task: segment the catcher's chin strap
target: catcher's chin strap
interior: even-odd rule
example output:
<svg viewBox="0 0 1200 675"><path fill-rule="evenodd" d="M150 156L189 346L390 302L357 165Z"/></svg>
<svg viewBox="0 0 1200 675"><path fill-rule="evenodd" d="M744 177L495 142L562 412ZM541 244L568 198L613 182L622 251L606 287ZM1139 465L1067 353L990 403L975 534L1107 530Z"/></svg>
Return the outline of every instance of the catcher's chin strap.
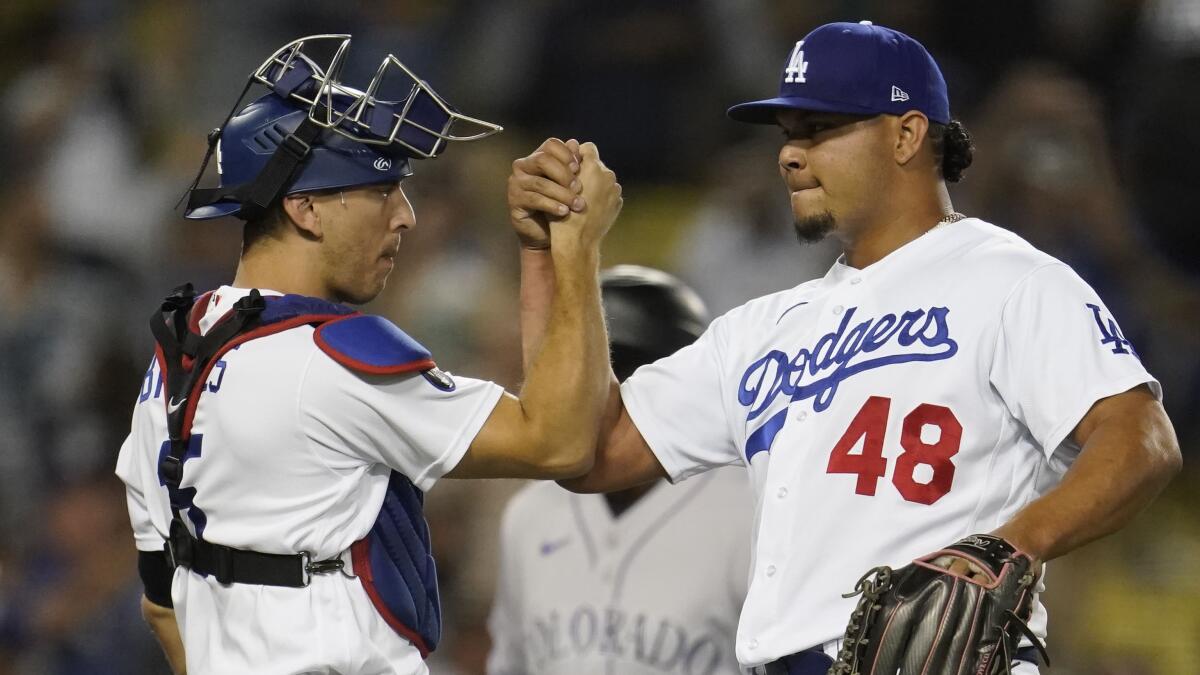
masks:
<svg viewBox="0 0 1200 675"><path fill-rule="evenodd" d="M212 575L222 584L241 583L297 587L307 586L312 575L337 571L346 574L341 558L313 562L309 553L290 555L270 554L238 549L208 542L193 536L184 522L182 511L185 505L177 498L183 477L183 465L191 434L190 426L209 363L232 340L258 326L267 303L256 288L234 305L231 314L202 336L190 330L188 318L197 297L190 283L174 290L151 319L151 329L164 358L165 383L168 395L167 413L169 446L159 464L159 474L171 491L172 521L168 540L163 547L172 566L184 566L199 574Z"/></svg>
<svg viewBox="0 0 1200 675"><path fill-rule="evenodd" d="M311 117L305 116L293 133L285 135L265 166L251 181L233 186L206 188L196 187L200 178L199 174L187 195L187 210L215 203L225 199L233 199L241 205L238 217L247 221L253 221L261 217L283 194L301 165L308 157L323 130ZM217 127L209 136L210 153L219 139L223 129Z"/></svg>
<svg viewBox="0 0 1200 675"><path fill-rule="evenodd" d="M284 137L262 171L250 182L234 186L211 188L198 188L199 184L226 126L236 113L255 79L251 75L221 124L207 135L207 150L195 177L187 190L176 204L175 209L186 199L188 210L215 203L227 198L232 198L242 205L237 215L244 220L253 221L261 217L282 194L300 166L310 153L313 145L323 130L309 115L305 117L294 132ZM318 109L318 113L325 110L323 103Z"/></svg>

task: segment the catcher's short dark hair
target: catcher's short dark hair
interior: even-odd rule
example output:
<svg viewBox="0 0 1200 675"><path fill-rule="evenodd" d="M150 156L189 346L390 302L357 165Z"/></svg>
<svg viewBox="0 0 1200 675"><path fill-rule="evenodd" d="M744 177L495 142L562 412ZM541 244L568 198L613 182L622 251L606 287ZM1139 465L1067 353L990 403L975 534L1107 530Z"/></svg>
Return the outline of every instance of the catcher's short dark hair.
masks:
<svg viewBox="0 0 1200 675"><path fill-rule="evenodd" d="M278 200L269 207L262 216L252 221L245 221L243 228L243 251L248 250L254 245L282 226L286 217L282 205L282 200Z"/></svg>
<svg viewBox="0 0 1200 675"><path fill-rule="evenodd" d="M945 181L951 183L958 182L972 162L975 147L967 130L958 120L952 120L947 124L931 122L928 131L928 136L931 142L934 155L940 162L940 172Z"/></svg>

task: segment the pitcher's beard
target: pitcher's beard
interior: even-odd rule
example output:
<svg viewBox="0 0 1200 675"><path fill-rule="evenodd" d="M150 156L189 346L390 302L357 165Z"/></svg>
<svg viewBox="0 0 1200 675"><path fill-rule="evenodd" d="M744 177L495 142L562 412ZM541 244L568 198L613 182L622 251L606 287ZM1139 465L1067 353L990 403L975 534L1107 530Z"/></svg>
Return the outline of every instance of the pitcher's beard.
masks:
<svg viewBox="0 0 1200 675"><path fill-rule="evenodd" d="M821 241L835 230L836 222L833 215L829 210L822 213L795 219L794 224L794 230L801 243L816 243Z"/></svg>

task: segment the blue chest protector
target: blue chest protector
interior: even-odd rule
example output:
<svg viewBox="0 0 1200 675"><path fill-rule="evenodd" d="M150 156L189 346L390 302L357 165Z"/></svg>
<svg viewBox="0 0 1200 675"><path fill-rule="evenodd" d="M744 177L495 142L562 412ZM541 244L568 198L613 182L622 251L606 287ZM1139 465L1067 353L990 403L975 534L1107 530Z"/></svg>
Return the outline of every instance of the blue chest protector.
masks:
<svg viewBox="0 0 1200 675"><path fill-rule="evenodd" d="M168 298L158 324L152 323L158 345L156 352L173 399L188 401L185 407L169 411L170 440L165 444L170 450L160 464L160 476L171 494L173 512L172 539L182 537L207 549L222 548L191 537L182 524L183 514L192 505L179 488L195 408L210 370L222 355L242 343L302 325L315 325L314 340L320 349L347 368L360 373L378 375L423 374L430 383L446 390L454 385L436 368L430 352L385 318L360 314L347 307L312 297L293 295L260 298L257 293L252 294L257 305L248 313L241 302L230 314L238 323L224 318L203 338L196 333L197 318L207 302L195 303L189 287ZM424 658L436 648L441 636L441 610L429 533L423 513L423 494L404 474L392 471L383 505L369 534L352 545L353 570L380 614L393 629L416 646ZM190 518L195 523L197 514L192 509Z"/></svg>
<svg viewBox="0 0 1200 675"><path fill-rule="evenodd" d="M436 572L428 529L423 513L423 494L403 473L392 471L382 508L368 535L351 546L354 570L380 614L391 627L412 642L425 656L436 648L441 632L441 611ZM437 387L437 381L426 373L437 372L429 351L383 317L355 315L321 324L315 331L314 340L325 353L349 369L366 374L394 374L421 372Z"/></svg>

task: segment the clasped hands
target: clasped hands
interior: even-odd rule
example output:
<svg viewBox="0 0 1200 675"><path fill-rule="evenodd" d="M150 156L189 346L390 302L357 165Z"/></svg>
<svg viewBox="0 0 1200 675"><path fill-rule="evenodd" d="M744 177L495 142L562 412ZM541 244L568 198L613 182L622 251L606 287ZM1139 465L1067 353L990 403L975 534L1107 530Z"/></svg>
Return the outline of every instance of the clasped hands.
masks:
<svg viewBox="0 0 1200 675"><path fill-rule="evenodd" d="M507 188L510 221L524 249L535 250L576 244L589 248L597 248L623 206L622 191L614 173L603 164L594 143L550 138L531 154L514 161Z"/></svg>

